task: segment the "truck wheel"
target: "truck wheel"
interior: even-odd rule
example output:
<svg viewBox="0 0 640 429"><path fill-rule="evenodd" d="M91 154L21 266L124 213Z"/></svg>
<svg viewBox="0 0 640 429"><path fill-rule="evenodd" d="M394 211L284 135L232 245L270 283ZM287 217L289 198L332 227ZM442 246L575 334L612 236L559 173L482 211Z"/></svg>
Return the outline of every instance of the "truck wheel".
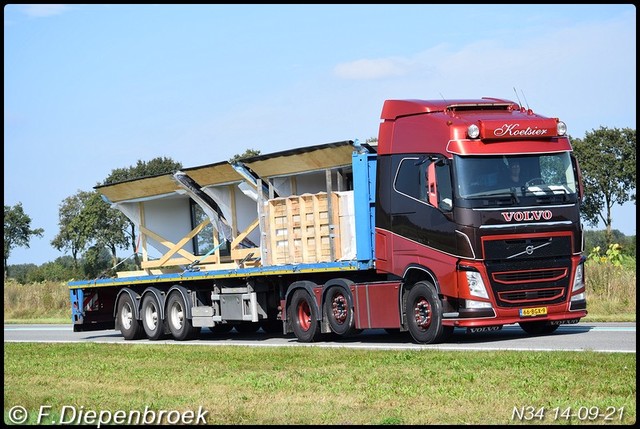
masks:
<svg viewBox="0 0 640 429"><path fill-rule="evenodd" d="M186 317L186 305L180 293L171 293L167 302L167 316L166 320L168 324L170 332L175 340L181 341L193 338L198 334L199 329L193 327L191 320Z"/></svg>
<svg viewBox="0 0 640 429"><path fill-rule="evenodd" d="M331 330L336 334L342 336L348 336L356 334L359 331L355 329L355 320L354 311L352 307L349 293L343 287L337 286L332 286L328 290L324 304L324 313L328 320Z"/></svg>
<svg viewBox="0 0 640 429"><path fill-rule="evenodd" d="M160 308L157 298L152 294L147 294L144 298L142 304L142 324L147 337L151 340L158 340L164 335L164 325L161 317Z"/></svg>
<svg viewBox="0 0 640 429"><path fill-rule="evenodd" d="M559 325L552 325L545 321L536 321L532 322L520 322L519 324L522 329L527 333L531 335L537 335L550 334L558 329Z"/></svg>
<svg viewBox="0 0 640 429"><path fill-rule="evenodd" d="M453 326L442 326L442 305L434 287L430 282L423 281L417 283L412 287L407 296L405 302L405 311L407 319L408 329L415 342L429 344L441 342L447 339L453 333Z"/></svg>
<svg viewBox="0 0 640 429"><path fill-rule="evenodd" d="M317 341L320 337L320 330L318 320L316 307L309 293L303 289L299 289L294 292L288 311L288 317L291 322L294 333L300 342L312 342Z"/></svg>
<svg viewBox="0 0 640 429"><path fill-rule="evenodd" d="M126 340L132 340L141 339L144 335L144 331L140 321L135 318L134 303L130 295L125 293L119 298L117 311L118 325L120 330Z"/></svg>

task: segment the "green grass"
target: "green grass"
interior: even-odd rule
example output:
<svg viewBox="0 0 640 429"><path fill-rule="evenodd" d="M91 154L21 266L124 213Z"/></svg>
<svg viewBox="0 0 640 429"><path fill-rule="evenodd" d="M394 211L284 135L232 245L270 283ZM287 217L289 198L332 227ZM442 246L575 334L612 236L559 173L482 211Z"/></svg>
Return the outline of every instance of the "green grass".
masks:
<svg viewBox="0 0 640 429"><path fill-rule="evenodd" d="M371 351L309 347L281 348L144 344L50 344L4 343L4 391L5 423L12 406L23 406L30 412L30 424L60 422L62 407L102 412L160 410L179 412L205 410L207 424L298 424L302 425L399 424L517 424L521 423L574 424L590 423L631 424L636 421L636 354L581 352L465 352L426 350L414 351ZM613 421L553 418L552 408L569 409L614 407L617 412ZM520 420L514 410L548 409L546 419L526 421ZM38 423L37 416L44 405L51 415Z"/></svg>

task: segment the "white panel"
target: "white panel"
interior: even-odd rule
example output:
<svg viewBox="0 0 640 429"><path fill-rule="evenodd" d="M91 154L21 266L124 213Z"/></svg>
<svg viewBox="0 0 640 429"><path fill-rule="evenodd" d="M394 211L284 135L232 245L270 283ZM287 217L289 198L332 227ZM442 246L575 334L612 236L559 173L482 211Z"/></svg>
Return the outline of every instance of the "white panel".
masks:
<svg viewBox="0 0 640 429"><path fill-rule="evenodd" d="M339 214L340 230L341 260L351 260L356 258L356 244L355 221L355 215L353 191L344 191L335 193L339 195Z"/></svg>
<svg viewBox="0 0 640 429"><path fill-rule="evenodd" d="M146 228L150 230L173 243L177 243L192 230L191 221L190 207L188 198L174 198L170 199L156 200L144 202L145 222ZM165 246L148 237L147 240L148 245L153 247L159 251L161 255L149 256L156 257L165 254L168 250ZM193 245L191 239L183 248L188 252L193 253ZM177 252L174 257L181 257Z"/></svg>

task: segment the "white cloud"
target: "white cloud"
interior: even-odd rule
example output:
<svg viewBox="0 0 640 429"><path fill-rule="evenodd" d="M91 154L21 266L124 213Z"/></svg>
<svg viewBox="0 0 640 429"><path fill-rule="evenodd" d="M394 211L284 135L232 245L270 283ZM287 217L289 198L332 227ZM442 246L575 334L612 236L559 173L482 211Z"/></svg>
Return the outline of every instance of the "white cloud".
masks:
<svg viewBox="0 0 640 429"><path fill-rule="evenodd" d="M68 10L68 6L61 4L30 4L24 6L24 11L28 16L35 17L44 17L49 16L56 15Z"/></svg>

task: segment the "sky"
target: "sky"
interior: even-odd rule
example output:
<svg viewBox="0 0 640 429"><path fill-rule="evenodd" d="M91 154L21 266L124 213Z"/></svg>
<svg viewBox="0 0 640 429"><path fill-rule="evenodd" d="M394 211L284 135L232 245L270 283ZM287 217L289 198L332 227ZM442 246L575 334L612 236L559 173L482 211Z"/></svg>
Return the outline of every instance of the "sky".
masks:
<svg viewBox="0 0 640 429"><path fill-rule="evenodd" d="M382 105L385 99L442 99L496 97L519 101L544 116L557 117L567 123L569 135L578 138L601 127L636 129L636 10L634 4L400 5L278 4L106 5L10 4L4 6L4 205L22 204L33 228L44 228L43 238L32 237L29 248L13 248L8 264L44 264L64 255L49 244L59 231L59 208L64 199L82 191L90 191L114 170L163 156L182 163L185 168L215 163L254 148L264 154L311 145L377 137ZM627 235L636 235L636 206L631 203L613 207L613 227Z"/></svg>

